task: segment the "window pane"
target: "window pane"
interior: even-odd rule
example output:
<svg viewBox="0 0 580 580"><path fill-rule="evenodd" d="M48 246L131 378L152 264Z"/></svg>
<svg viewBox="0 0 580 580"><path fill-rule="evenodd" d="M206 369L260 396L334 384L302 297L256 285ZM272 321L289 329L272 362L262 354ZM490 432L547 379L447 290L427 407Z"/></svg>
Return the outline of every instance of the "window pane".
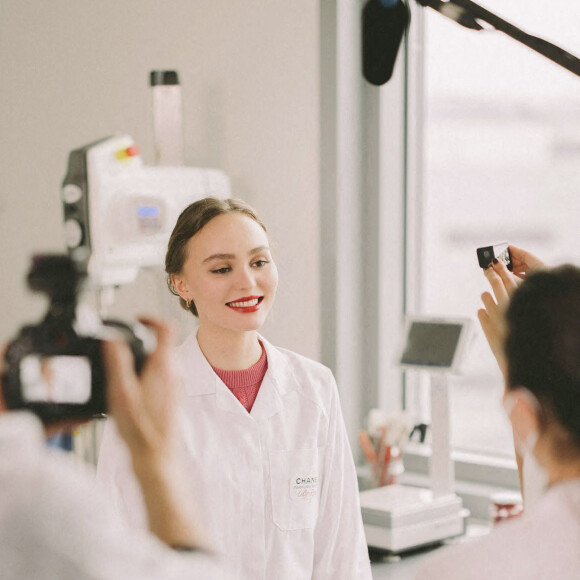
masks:
<svg viewBox="0 0 580 580"><path fill-rule="evenodd" d="M488 288L477 262L475 248L503 241L531 250L549 263L578 262L580 254L580 78L512 39L494 31L471 32L431 10L425 10L426 127L425 132L424 248L421 287L423 311L428 314L466 315L476 318L481 293ZM452 381L453 444L458 449L499 454L512 454L511 434L501 408L502 380L477 323L477 334L466 362L464 375ZM580 51L580 3L576 0L556 0L548 4L538 0L484 1L485 7L517 26L579 55ZM419 394L410 393L410 402Z"/></svg>

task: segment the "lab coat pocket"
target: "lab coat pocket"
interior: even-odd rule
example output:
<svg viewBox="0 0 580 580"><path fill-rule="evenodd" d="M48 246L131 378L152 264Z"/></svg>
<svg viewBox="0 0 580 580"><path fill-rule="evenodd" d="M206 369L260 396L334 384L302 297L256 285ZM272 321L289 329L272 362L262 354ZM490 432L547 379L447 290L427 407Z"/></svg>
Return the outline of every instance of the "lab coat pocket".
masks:
<svg viewBox="0 0 580 580"><path fill-rule="evenodd" d="M319 448L314 448L297 450L269 451L271 487L273 522L282 530L289 530L310 529L314 527L317 519L321 478L319 466Z"/></svg>

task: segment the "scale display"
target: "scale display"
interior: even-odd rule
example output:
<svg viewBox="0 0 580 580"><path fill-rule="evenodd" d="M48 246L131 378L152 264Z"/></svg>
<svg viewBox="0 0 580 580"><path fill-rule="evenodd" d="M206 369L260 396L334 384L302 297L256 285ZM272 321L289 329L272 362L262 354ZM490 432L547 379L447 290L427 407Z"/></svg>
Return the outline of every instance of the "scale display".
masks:
<svg viewBox="0 0 580 580"><path fill-rule="evenodd" d="M444 371L452 371L456 369L467 335L468 319L432 319L424 317L409 317L406 322L404 337L400 355L398 362L402 367Z"/></svg>

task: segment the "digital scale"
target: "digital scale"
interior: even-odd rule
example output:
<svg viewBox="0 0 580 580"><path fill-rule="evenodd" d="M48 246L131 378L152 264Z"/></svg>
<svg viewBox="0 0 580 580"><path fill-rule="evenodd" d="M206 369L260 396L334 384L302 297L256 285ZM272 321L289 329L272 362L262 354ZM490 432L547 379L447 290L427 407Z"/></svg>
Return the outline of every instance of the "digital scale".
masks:
<svg viewBox="0 0 580 580"><path fill-rule="evenodd" d="M395 484L360 492L361 506L367 546L395 554L442 541L463 534L469 512L462 506L462 500L454 493L454 469L450 454L450 429L447 375L456 372L466 347L471 320L467 319L449 318L408 317L405 323L404 336L397 364L404 370L418 370L429 373L431 396L432 420L431 424L432 452L429 468L431 489Z"/></svg>

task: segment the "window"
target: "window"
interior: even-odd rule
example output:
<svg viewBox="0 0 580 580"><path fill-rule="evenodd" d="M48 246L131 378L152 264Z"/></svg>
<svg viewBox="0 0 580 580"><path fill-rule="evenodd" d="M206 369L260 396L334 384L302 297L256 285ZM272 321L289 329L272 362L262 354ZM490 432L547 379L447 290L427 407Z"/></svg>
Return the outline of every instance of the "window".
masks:
<svg viewBox="0 0 580 580"><path fill-rule="evenodd" d="M531 251L550 263L579 262L580 240L578 233L580 206L580 79L527 47L496 31L469 31L432 10L424 8L420 17L424 19L424 112L422 155L422 192L408 190L408 196L420 195L420 203L416 203L416 229L410 233L422 237L420 251L408 253L408 261L417 260L407 289L417 297L414 304L424 314L476 317L481 292L489 288L477 265L475 248L504 240ZM452 442L455 449L499 456L512 454L511 432L501 406L502 380L478 324L462 376L450 380L452 412ZM580 51L578 32L580 5L576 0L555 0L548 5L540 0L484 0L485 7L513 24L578 55ZM406 396L408 409L426 413L426 386L409 381Z"/></svg>
<svg viewBox="0 0 580 580"><path fill-rule="evenodd" d="M321 347L321 360L333 369L340 391L342 407L353 450L358 451L357 433L371 408L378 407L389 413L404 407L420 416L429 413L427 388L408 377L404 384L395 362L403 313L473 317L476 333L463 375L451 384L454 449L477 454L456 471L458 478L517 486L510 429L500 404L501 378L475 319L487 283L477 265L475 248L503 239L537 253L548 262L573 261L579 254L580 238L574 230L580 197L573 194L580 190L580 78L500 32L467 30L432 10L411 1L411 33L405 51L400 51L392 79L378 89L363 80L360 59L360 2L321 1ZM572 0L555 0L549 7L537 0L481 0L487 8L515 25L578 54L577 24L580 16L580 4ZM427 448L416 453L421 468ZM504 475L497 477L499 465L505 466Z"/></svg>

